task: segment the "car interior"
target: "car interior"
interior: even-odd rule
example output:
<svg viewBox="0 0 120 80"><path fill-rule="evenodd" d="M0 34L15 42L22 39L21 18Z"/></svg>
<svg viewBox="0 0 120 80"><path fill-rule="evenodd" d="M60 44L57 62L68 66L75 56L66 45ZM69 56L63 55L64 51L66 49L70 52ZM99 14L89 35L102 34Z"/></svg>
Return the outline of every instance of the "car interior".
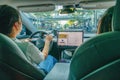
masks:
<svg viewBox="0 0 120 80"><path fill-rule="evenodd" d="M42 50L44 46L45 37L48 33L49 34L53 36L53 40L51 41L49 51L50 55L54 56L58 61L54 66L52 70L47 74L46 74L41 70L32 64L30 62L22 51L16 44L15 42L5 35L1 33L0 34L0 79L5 80L119 80L120 78L119 73L120 75L120 52L119 54L120 46L119 48L120 42L120 31L119 33L120 28L119 17L118 17L120 12L119 7L120 9L120 0L99 0L101 1L95 0L45 0L10 0L1 0L0 5L5 4L7 4L19 10L21 15L23 24L22 25L23 28L21 32L21 33L16 37L22 41L29 41L35 45L39 50ZM114 10L114 14L112 18L112 31L96 35L97 25L98 19L104 12L107 9L112 6L115 6ZM70 19L72 20L69 20L69 24L63 26L61 24L57 24L60 23L64 24L65 20L67 20ZM86 16L83 16L87 14L88 15L94 14L91 16L94 18L90 18ZM95 24L94 26L92 25L92 30L91 27L90 29L91 25L88 23ZM82 16L78 16L82 13L79 12L83 12ZM81 24L77 27L76 27L79 22ZM56 11L56 7L58 9L60 6L60 9ZM89 10L93 10L93 12L89 12ZM102 10L96 14L98 10ZM96 20L93 16L97 16ZM69 28L68 25L70 24L72 24ZM75 12L78 10L79 14ZM95 23L90 22L90 21L94 21ZM41 27L37 27L41 25L43 26ZM51 27L45 27L47 26L53 26ZM72 13L76 13L74 14L72 16ZM62 8L61 10L61 6L62 4ZM57 23L56 21L60 21ZM74 20L77 19L78 21ZM88 27L84 26L87 25ZM53 18L50 17L53 16ZM61 21L64 20L63 22Z"/></svg>

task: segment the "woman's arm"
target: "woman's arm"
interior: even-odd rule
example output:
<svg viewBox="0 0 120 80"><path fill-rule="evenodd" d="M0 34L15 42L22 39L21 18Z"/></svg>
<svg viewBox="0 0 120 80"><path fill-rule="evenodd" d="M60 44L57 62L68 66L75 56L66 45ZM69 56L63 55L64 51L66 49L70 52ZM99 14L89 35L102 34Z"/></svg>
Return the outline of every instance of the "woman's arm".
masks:
<svg viewBox="0 0 120 80"><path fill-rule="evenodd" d="M51 35L47 35L46 38L44 47L42 51L42 54L43 52L45 59L47 57L49 50L50 43L53 38Z"/></svg>

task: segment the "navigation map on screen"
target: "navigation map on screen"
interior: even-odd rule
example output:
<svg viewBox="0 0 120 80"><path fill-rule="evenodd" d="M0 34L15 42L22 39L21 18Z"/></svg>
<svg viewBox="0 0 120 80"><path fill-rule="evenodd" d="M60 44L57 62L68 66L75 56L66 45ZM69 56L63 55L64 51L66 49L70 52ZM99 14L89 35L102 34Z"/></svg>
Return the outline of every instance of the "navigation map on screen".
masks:
<svg viewBox="0 0 120 80"><path fill-rule="evenodd" d="M58 43L57 41L58 46L80 46L82 44L83 40L83 32L82 31L78 32L73 32L69 31L71 32L58 32Z"/></svg>

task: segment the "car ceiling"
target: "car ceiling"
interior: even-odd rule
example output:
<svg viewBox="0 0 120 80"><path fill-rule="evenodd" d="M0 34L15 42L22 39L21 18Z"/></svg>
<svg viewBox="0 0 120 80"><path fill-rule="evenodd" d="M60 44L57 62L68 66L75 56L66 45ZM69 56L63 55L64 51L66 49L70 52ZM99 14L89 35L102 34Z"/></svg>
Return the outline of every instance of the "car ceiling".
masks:
<svg viewBox="0 0 120 80"><path fill-rule="evenodd" d="M106 5L102 5L103 2L103 4L107 4L107 6L110 6L115 4L115 0L0 0L0 5L3 4L8 4L12 6L19 6L17 7L21 6L36 5L50 4L61 5L69 5L76 4L80 4L81 8L84 4L86 7L90 7L88 6L92 7L89 5L93 5L93 8L95 6L97 8L98 7L99 8ZM98 6L96 6L94 5L97 4ZM100 5L101 6L98 5L99 3Z"/></svg>
<svg viewBox="0 0 120 80"><path fill-rule="evenodd" d="M0 0L0 5L3 4L8 4L14 7L17 7L24 11L28 10L29 11L45 11L54 10L55 9L55 5L67 5L78 4L79 2L79 0Z"/></svg>
<svg viewBox="0 0 120 80"><path fill-rule="evenodd" d="M55 4L59 5L57 4L61 5L74 4L80 3L79 2L79 0L0 0L0 4L10 4L11 6L11 4L15 6L19 6L28 5L35 5L38 4L36 5L41 4Z"/></svg>

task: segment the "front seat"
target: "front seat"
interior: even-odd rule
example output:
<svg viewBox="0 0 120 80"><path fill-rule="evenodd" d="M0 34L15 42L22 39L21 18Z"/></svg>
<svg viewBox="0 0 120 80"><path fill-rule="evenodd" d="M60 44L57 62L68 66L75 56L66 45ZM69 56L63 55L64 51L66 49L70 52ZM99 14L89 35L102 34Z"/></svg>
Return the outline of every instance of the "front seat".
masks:
<svg viewBox="0 0 120 80"><path fill-rule="evenodd" d="M101 34L97 36L86 42L76 50L72 59L70 66L69 80L120 80L120 48L120 17L118 17L120 12L120 0L117 0L116 4L115 9L113 20L113 27L114 31L113 32L109 32Z"/></svg>
<svg viewBox="0 0 120 80"><path fill-rule="evenodd" d="M3 80L42 80L45 76L45 74L34 66L29 62L24 54L19 48L11 39L4 35L0 33L0 79Z"/></svg>

